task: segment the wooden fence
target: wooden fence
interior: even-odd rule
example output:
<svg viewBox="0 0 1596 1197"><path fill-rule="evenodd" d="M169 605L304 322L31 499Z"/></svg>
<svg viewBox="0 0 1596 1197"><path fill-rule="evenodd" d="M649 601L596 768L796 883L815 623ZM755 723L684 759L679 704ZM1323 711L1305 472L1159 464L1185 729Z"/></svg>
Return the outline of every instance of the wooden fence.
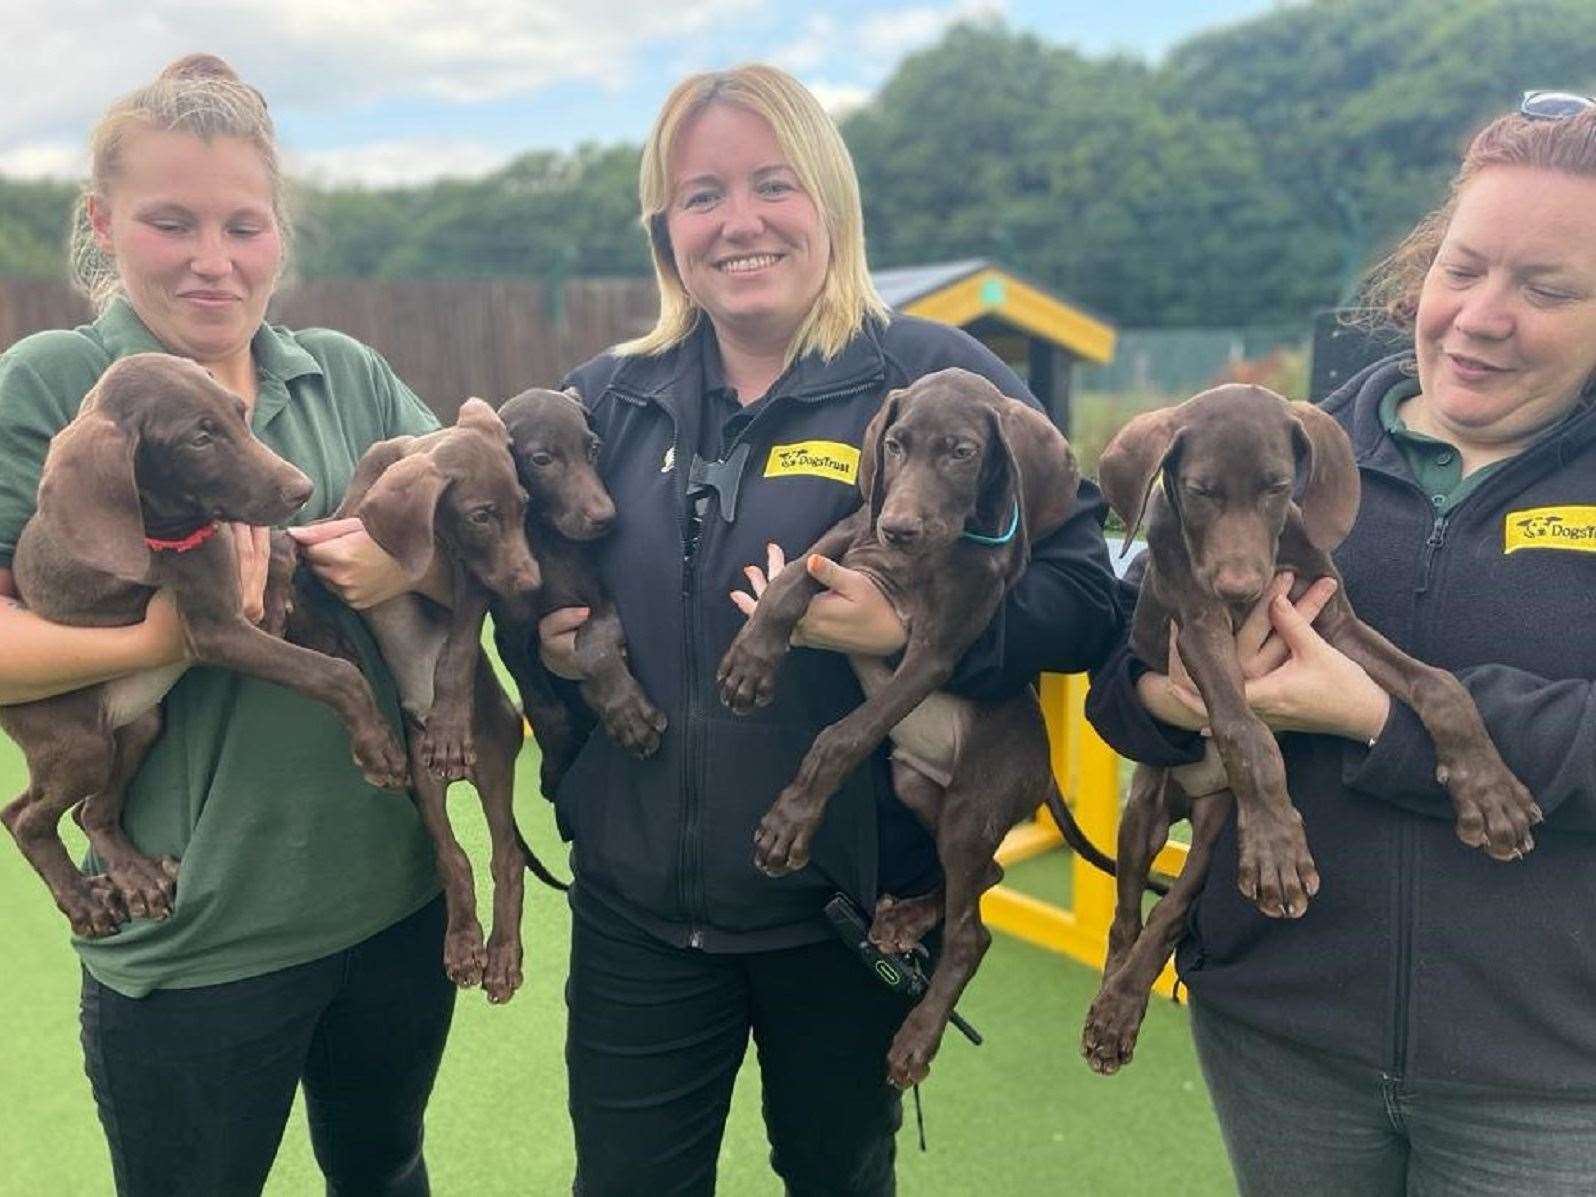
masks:
<svg viewBox="0 0 1596 1197"><path fill-rule="evenodd" d="M283 289L273 301L269 319L293 328L330 327L349 334L383 353L398 373L446 420L452 420L461 400L473 394L497 402L530 385L553 385L567 370L613 344L640 334L652 325L657 309L653 281L637 279L569 280L557 289L534 281L389 282L364 280L310 280ZM41 329L75 326L92 318L89 305L63 282L0 279L0 348Z"/></svg>

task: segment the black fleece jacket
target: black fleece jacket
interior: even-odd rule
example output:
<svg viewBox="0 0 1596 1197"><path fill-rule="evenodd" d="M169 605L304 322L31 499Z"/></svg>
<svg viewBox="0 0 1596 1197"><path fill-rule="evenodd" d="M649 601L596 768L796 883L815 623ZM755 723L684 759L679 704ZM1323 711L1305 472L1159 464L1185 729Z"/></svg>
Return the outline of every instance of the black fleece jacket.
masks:
<svg viewBox="0 0 1596 1197"><path fill-rule="evenodd" d="M835 653L795 648L782 666L774 702L744 718L720 704L714 680L718 663L743 621L728 592L745 586L743 566L763 563L770 540L794 558L861 501L849 465L884 394L924 374L955 364L982 374L1011 396L1034 402L1016 375L971 337L955 328L898 316L888 324L870 323L829 363L809 354L793 365L724 446L728 461L746 444L734 512L713 494L695 530L686 496L693 452L717 441L700 428L720 374L707 330L658 357L602 356L575 370L566 380L584 395L603 445L598 467L618 506L617 529L598 547L601 570L626 630L632 669L670 721L658 754L644 762L633 761L600 732L589 737L556 796L561 831L572 841L578 899L601 900L668 942L719 951L757 950L817 941L831 934L820 907L839 888L872 905L878 892L905 892L936 877L932 845L891 796L884 752L856 772L830 801L809 868L778 880L765 877L753 866L753 831L820 731L863 700L847 659ZM1033 548L1033 562L953 679L955 688L976 696L1014 692L1041 670L1081 670L1101 664L1124 620L1100 529L1106 509L1095 487L1083 482L1076 511L1063 528Z"/></svg>
<svg viewBox="0 0 1596 1197"><path fill-rule="evenodd" d="M1442 1083L1588 1093L1596 1090L1596 666L1596 640L1586 626L1596 574L1596 409L1581 407L1496 471L1448 514L1439 518L1378 418L1379 400L1412 369L1399 355L1373 365L1324 402L1352 437L1363 486L1356 526L1334 556L1358 615L1412 654L1461 676L1507 764L1534 794L1547 816L1523 862L1499 863L1455 838L1451 803L1435 777L1434 749L1412 710L1397 702L1373 748L1334 737L1282 734L1288 782L1322 878L1322 889L1300 922L1272 921L1259 914L1237 891L1234 819L1227 828L1177 958L1181 975L1197 998L1240 1020L1403 1077ZM1121 646L1094 684L1087 715L1116 749L1136 759L1177 764L1199 755L1196 738L1150 719L1133 697L1134 678L1147 668Z"/></svg>

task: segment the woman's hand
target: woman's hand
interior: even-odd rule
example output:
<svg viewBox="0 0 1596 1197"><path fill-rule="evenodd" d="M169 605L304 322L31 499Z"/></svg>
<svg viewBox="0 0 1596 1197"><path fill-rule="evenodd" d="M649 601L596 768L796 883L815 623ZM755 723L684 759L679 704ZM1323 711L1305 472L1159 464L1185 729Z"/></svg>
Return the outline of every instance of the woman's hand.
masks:
<svg viewBox="0 0 1596 1197"><path fill-rule="evenodd" d="M812 599L790 638L793 645L880 657L899 651L907 642L907 631L894 608L867 574L845 568L827 558L812 554L804 564L813 578L827 588ZM753 594L737 591L732 593L732 600L745 615L752 615L767 585L787 564L783 551L774 543L767 546L767 564L765 570L753 565L744 568Z"/></svg>
<svg viewBox="0 0 1596 1197"><path fill-rule="evenodd" d="M539 621L538 628L541 661L550 672L568 680L580 681L585 679L576 658L575 643L577 630L587 619L591 613L588 607L566 607L552 610Z"/></svg>
<svg viewBox="0 0 1596 1197"><path fill-rule="evenodd" d="M223 526L232 543L237 565L237 572L243 616L251 623L258 624L265 615L264 595L270 564L270 528L230 521Z"/></svg>
<svg viewBox="0 0 1596 1197"><path fill-rule="evenodd" d="M347 517L311 525L291 527L287 530L300 546L303 555L322 582L344 603L357 610L368 608L416 588L422 579L413 577L372 539L359 518Z"/></svg>
<svg viewBox="0 0 1596 1197"><path fill-rule="evenodd" d="M1167 673L1147 672L1138 679L1137 689L1144 706L1160 721L1196 731L1208 725L1207 713L1202 699L1178 652L1176 623L1170 623ZM1235 644L1244 679L1258 678L1283 664L1288 654L1283 642L1273 632L1268 613L1270 602L1277 596L1289 593L1295 575L1287 571L1277 574L1237 630ZM1316 618L1336 587L1333 579L1319 579L1298 601L1307 620Z"/></svg>
<svg viewBox="0 0 1596 1197"><path fill-rule="evenodd" d="M192 652L183 622L179 614L175 593L168 589L160 589L152 596L146 607L145 616L140 628L142 640L146 643L151 665L163 665L192 660Z"/></svg>
<svg viewBox="0 0 1596 1197"><path fill-rule="evenodd" d="M1269 608L1270 621L1289 651L1289 658L1278 668L1246 684L1248 705L1274 730L1330 734L1372 743L1384 727L1390 712L1390 697L1360 666L1324 640L1283 595L1274 599Z"/></svg>
<svg viewBox="0 0 1596 1197"><path fill-rule="evenodd" d="M1329 577L1317 579L1292 605L1286 597L1295 579L1289 572L1278 575L1236 632L1236 650L1246 684L1245 694L1254 711L1275 730L1315 731L1366 739L1377 737L1389 708L1389 698L1360 668L1318 636L1311 626L1335 592L1336 582ZM1138 694L1147 710L1161 721L1190 730L1203 730L1209 725L1206 708L1177 651L1175 628L1171 628L1168 674L1146 673L1137 680Z"/></svg>

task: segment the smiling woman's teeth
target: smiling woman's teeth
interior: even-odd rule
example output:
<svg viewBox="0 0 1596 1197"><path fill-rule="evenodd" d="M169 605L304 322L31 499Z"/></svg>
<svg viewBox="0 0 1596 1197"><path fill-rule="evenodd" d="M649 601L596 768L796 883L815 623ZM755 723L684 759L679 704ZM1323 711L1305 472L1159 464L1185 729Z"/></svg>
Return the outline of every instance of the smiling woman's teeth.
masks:
<svg viewBox="0 0 1596 1197"><path fill-rule="evenodd" d="M727 272L743 272L759 269L774 264L779 258L775 255L759 255L734 259L722 263L720 269Z"/></svg>

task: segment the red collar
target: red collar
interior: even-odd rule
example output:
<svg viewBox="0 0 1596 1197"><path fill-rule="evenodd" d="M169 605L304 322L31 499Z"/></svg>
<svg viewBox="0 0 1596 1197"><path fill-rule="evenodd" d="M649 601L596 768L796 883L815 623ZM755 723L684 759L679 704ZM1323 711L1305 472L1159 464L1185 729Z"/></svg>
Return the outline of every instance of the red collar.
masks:
<svg viewBox="0 0 1596 1197"><path fill-rule="evenodd" d="M215 535L219 527L219 522L213 521L199 527L184 537L177 539L165 539L146 537L145 542L148 548L157 551L173 551L179 553L187 552L201 545Z"/></svg>

